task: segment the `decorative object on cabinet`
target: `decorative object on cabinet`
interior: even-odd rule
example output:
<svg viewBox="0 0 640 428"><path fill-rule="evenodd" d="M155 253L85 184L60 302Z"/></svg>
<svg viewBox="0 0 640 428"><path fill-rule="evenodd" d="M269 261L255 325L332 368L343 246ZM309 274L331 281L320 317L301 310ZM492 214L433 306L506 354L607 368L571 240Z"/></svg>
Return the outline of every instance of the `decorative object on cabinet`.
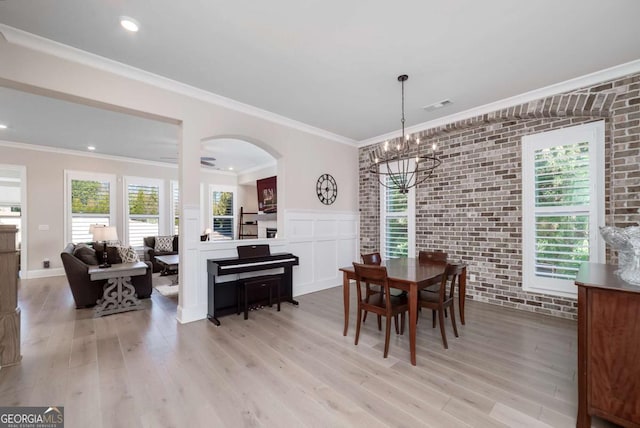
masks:
<svg viewBox="0 0 640 428"><path fill-rule="evenodd" d="M0 368L17 364L21 361L22 357L20 353L20 320L21 312L17 304L18 253L15 247L17 228L13 225L0 225Z"/></svg>
<svg viewBox="0 0 640 428"><path fill-rule="evenodd" d="M591 416L597 416L626 427L640 427L640 338L640 286L629 284L615 274L615 266L596 263L583 263L575 280L578 290L578 404L577 427L582 428L591 427Z"/></svg>
<svg viewBox="0 0 640 428"><path fill-rule="evenodd" d="M640 285L640 226L633 226L624 228L620 228L611 226L600 227L600 232L605 242L618 252L618 265L619 269L616 272L623 280L636 285Z"/></svg>

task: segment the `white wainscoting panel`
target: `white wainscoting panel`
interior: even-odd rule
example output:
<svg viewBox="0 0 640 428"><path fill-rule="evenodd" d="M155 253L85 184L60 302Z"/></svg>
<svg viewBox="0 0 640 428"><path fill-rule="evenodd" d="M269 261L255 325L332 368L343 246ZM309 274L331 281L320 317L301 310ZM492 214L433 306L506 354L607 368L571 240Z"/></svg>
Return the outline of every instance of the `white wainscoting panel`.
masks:
<svg viewBox="0 0 640 428"><path fill-rule="evenodd" d="M198 301L197 306L191 306L197 313L189 311L189 320L205 319L207 314L208 284L207 259L237 257L237 245L269 244L272 253L289 252L299 257L299 266L293 268L293 295L297 296L340 285L343 279L337 268L349 265L359 259L358 248L358 212L337 212L288 210L277 215L284 215L285 235L275 239L262 239L201 242L197 243L197 263L194 270L197 276L197 285L195 291ZM237 280L237 275L227 275L215 281Z"/></svg>

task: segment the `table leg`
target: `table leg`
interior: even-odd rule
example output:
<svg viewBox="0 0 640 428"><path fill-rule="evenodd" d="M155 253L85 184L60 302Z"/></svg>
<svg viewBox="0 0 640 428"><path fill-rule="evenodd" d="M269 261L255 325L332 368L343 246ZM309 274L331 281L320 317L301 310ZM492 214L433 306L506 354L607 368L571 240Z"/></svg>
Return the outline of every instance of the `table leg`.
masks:
<svg viewBox="0 0 640 428"><path fill-rule="evenodd" d="M459 278L459 310L461 322L463 326L465 323L465 315L464 310L466 294L466 283L467 269L468 268L464 267L461 274Z"/></svg>
<svg viewBox="0 0 640 428"><path fill-rule="evenodd" d="M417 316L418 294L418 289L417 284L411 284L409 292L409 324L410 344L410 348L411 364L415 366L416 364L416 344Z"/></svg>
<svg viewBox="0 0 640 428"><path fill-rule="evenodd" d="M347 334L349 323L349 304L350 300L349 279L347 272L343 272L343 295L344 317L344 327L343 336L346 336Z"/></svg>

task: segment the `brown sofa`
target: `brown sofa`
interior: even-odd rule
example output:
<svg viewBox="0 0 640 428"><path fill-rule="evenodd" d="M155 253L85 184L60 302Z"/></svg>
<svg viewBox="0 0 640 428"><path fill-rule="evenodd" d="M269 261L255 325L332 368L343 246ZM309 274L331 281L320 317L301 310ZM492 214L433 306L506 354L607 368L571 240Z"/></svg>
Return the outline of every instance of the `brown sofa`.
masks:
<svg viewBox="0 0 640 428"><path fill-rule="evenodd" d="M61 258L76 306L78 308L90 307L96 305L97 300L102 298L104 285L107 280L102 280L92 281L88 273L89 266L98 263L99 258L91 255L91 250L85 250L83 255L79 251L74 255L77 246L71 243L61 252ZM151 297L152 292L152 282L151 263L146 263L149 267L145 275L135 276L131 277L131 282L136 291L137 297L142 299ZM116 251L114 255L108 251L109 259L109 263L120 263L119 257Z"/></svg>
<svg viewBox="0 0 640 428"><path fill-rule="evenodd" d="M166 252L155 252L155 244L156 236L145 237L143 238L144 250L144 260L147 262L151 262L153 266L153 272L159 272L163 270L163 268L160 264L156 262L155 257L158 256L178 254L178 235L174 235L173 240L172 251Z"/></svg>

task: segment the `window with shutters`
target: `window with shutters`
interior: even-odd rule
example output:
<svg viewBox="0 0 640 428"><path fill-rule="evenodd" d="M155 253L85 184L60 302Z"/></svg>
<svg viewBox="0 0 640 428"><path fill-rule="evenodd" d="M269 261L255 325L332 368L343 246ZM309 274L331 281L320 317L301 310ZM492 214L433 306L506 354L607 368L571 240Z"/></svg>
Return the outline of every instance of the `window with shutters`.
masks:
<svg viewBox="0 0 640 428"><path fill-rule="evenodd" d="M163 205L163 181L155 179L130 177L125 177L126 201L126 235L128 244L135 247L143 246L143 238L149 236L165 235L164 230L164 220L161 214Z"/></svg>
<svg viewBox="0 0 640 428"><path fill-rule="evenodd" d="M179 218L180 208L179 203L180 201L179 182L175 181L171 181L172 206L171 205L172 211L171 216L173 220L173 233L178 236L179 233Z"/></svg>
<svg viewBox="0 0 640 428"><path fill-rule="evenodd" d="M93 237L89 229L92 224L115 225L115 189L116 177L113 175L74 171L65 171L65 179L66 185L65 200L65 241L74 243L93 242Z"/></svg>
<svg viewBox="0 0 640 428"><path fill-rule="evenodd" d="M408 193L404 194L395 189L380 185L380 189L381 203L380 202L381 213L380 217L381 221L380 252L382 257L386 259L404 257L415 257L415 189L411 188ZM393 180L389 177L385 177L390 186Z"/></svg>
<svg viewBox="0 0 640 428"><path fill-rule="evenodd" d="M221 240L234 239L235 235L235 226L236 222L235 215L236 198L237 194L235 187L221 186L210 186L209 196L210 194L210 213L212 233L210 235L210 240Z"/></svg>
<svg viewBox="0 0 640 428"><path fill-rule="evenodd" d="M574 280L581 263L591 261L596 262L604 260L604 247L597 227L604 225L604 121L591 123L523 137L522 141L523 161L523 290L566 296L575 296Z"/></svg>

